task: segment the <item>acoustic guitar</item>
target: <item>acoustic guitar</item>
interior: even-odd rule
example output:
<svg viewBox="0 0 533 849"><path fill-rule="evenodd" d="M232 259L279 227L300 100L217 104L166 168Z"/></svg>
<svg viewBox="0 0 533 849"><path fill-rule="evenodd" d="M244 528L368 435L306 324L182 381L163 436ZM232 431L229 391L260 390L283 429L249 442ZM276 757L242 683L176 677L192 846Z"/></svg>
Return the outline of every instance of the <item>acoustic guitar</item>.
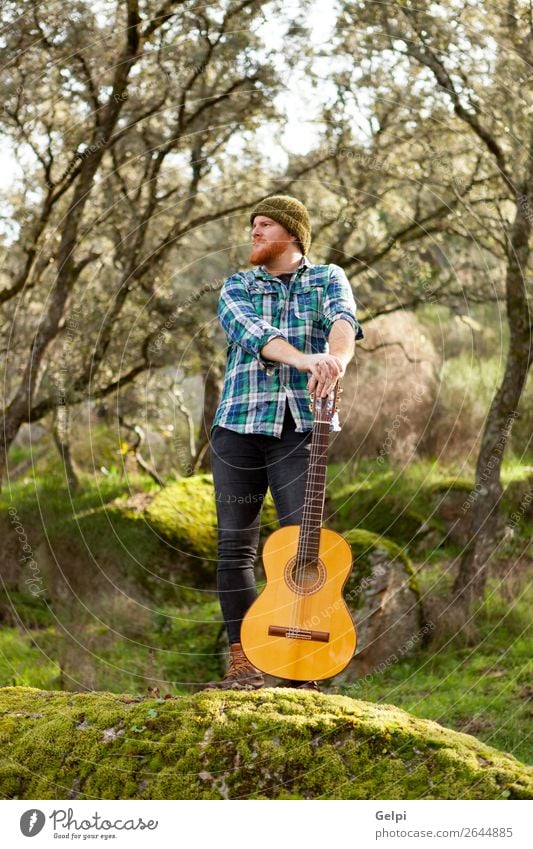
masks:
<svg viewBox="0 0 533 849"><path fill-rule="evenodd" d="M350 614L342 596L342 591L352 569L352 553L349 545L340 534L322 527L324 505L330 421L338 406L339 382L327 398L314 398L311 407L314 417L304 505L301 525L285 526L273 532L268 538L263 549L263 561L267 582L265 587L246 613L241 626L241 643L248 660L262 671L277 677L304 681L330 678L342 671L353 657L356 646L356 631Z"/></svg>

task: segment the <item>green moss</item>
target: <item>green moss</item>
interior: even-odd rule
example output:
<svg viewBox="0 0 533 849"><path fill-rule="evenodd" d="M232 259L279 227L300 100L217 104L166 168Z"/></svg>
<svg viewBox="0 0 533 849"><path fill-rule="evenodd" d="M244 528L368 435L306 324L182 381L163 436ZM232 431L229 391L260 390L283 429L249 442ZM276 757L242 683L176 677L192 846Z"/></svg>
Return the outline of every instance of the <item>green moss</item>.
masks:
<svg viewBox="0 0 533 849"><path fill-rule="evenodd" d="M468 799L533 798L533 771L506 754L482 744L474 738L416 718L391 705L376 705L339 696L268 689L254 693L201 693L191 697L162 700L133 700L129 697L104 693L69 694L24 688L8 688L0 692L0 794L1 798L202 799L245 798L268 799L415 799Z"/></svg>
<svg viewBox="0 0 533 849"><path fill-rule="evenodd" d="M370 531L357 528L351 530L344 534L345 537L350 544L355 558L359 559L363 558L373 551L377 550L382 551L390 560L399 559L404 563L407 571L413 571L413 567L410 559L403 548L390 539Z"/></svg>
<svg viewBox="0 0 533 849"><path fill-rule="evenodd" d="M211 475L201 474L167 485L154 499L145 512L146 520L161 534L184 552L208 559L216 558L216 515L212 479Z"/></svg>
<svg viewBox="0 0 533 849"><path fill-rule="evenodd" d="M430 494L436 493L449 492L448 491L469 493L475 488L475 482L474 478L467 478L455 477L451 477L444 477L437 481L429 483L426 488L426 492Z"/></svg>
<svg viewBox="0 0 533 849"><path fill-rule="evenodd" d="M413 500L412 493L407 493L404 488L398 486L391 480L390 475L345 486L333 491L330 497L331 517L332 524L342 531L353 527L370 531L388 538L402 545L408 545L430 530L443 531L443 524L426 510L425 511Z"/></svg>
<svg viewBox="0 0 533 849"><path fill-rule="evenodd" d="M216 506L212 475L208 474L199 474L167 485L154 499L145 512L145 516L150 525L181 552L214 562L217 554L217 529ZM278 525L276 512L269 492L263 504L262 523L264 533L272 532Z"/></svg>

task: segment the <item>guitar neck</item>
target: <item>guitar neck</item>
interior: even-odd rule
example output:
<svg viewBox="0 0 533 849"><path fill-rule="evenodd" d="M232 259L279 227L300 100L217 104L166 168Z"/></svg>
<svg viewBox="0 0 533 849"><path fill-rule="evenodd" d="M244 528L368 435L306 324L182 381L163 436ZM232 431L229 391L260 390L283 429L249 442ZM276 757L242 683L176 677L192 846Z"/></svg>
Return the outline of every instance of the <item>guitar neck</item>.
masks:
<svg viewBox="0 0 533 849"><path fill-rule="evenodd" d="M323 519L327 466L327 458L329 439L329 420L315 420L312 432L311 447L301 528L299 537L297 559L300 564L314 562L318 559L321 527Z"/></svg>

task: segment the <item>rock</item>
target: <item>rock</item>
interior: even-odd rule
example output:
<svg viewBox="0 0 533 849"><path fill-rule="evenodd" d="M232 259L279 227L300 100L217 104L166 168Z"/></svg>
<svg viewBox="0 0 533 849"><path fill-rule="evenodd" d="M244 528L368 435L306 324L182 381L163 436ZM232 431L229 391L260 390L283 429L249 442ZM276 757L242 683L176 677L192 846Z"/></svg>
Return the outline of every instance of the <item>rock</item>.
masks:
<svg viewBox="0 0 533 849"><path fill-rule="evenodd" d="M507 521L510 527L515 527L521 523L533 520L533 475L529 474L527 478L513 481L509 484L504 493L504 502L507 506L508 517Z"/></svg>
<svg viewBox="0 0 533 849"><path fill-rule="evenodd" d="M26 447L35 445L38 442L46 437L49 433L48 428L40 422L22 423L13 442L13 446L22 446Z"/></svg>
<svg viewBox="0 0 533 849"><path fill-rule="evenodd" d="M176 546L177 552L212 560L216 557L216 517L212 475L202 474L186 478L170 484L157 494L145 511L146 520L157 531Z"/></svg>
<svg viewBox="0 0 533 849"><path fill-rule="evenodd" d="M0 761L0 797L6 799L85 799L493 799L533 799L533 769L467 735L415 717L391 705L377 705L345 697L270 688L252 693L230 691L199 693L195 696L132 703L130 697L108 693L70 693L11 687L0 690L0 736L3 757Z"/></svg>
<svg viewBox="0 0 533 849"><path fill-rule="evenodd" d="M215 495L212 474L199 474L168 485L152 500L144 514L147 522L168 541L174 545L179 553L210 562L207 573L214 576L217 553L217 525ZM269 492L263 503L262 521L263 535L275 529L278 525L275 508Z"/></svg>
<svg viewBox="0 0 533 849"><path fill-rule="evenodd" d="M377 669L381 669L414 651L423 641L428 632L423 613L414 567L405 552L391 540L361 529L355 529L343 535L351 546L355 563L344 593L344 598L352 612L357 632L357 644L356 655L349 665L335 680L340 681L353 681Z"/></svg>

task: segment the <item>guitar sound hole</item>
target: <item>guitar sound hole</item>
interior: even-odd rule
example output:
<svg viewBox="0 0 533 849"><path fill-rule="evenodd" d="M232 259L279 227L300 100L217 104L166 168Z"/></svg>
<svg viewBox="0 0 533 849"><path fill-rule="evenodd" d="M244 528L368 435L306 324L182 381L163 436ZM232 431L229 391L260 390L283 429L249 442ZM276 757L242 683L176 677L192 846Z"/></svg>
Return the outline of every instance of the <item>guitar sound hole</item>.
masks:
<svg viewBox="0 0 533 849"><path fill-rule="evenodd" d="M318 591L324 585L326 578L326 571L324 565L321 560L301 564L297 564L296 556L287 563L285 570L285 579L290 589L294 592L300 595L310 595Z"/></svg>

